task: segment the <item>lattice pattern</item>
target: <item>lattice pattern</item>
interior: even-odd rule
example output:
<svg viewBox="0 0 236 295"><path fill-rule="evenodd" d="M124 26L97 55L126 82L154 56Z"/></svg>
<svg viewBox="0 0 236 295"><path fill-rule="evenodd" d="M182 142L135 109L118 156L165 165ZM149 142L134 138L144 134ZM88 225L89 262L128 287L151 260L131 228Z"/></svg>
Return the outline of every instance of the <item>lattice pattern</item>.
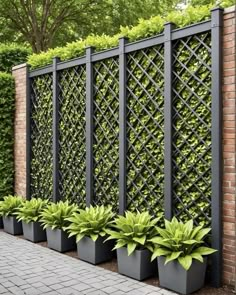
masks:
<svg viewBox="0 0 236 295"><path fill-rule="evenodd" d="M80 67L75 67L64 70L59 73L59 87L60 91L59 98L60 105L59 120L60 142L59 167L60 171L60 186L59 186L61 197L64 199L68 199L76 203L81 207L85 207L86 186L85 161L86 156L85 139L85 126L86 84L86 77L85 66L78 66Z"/></svg>
<svg viewBox="0 0 236 295"><path fill-rule="evenodd" d="M164 51L163 44L152 48L138 51L128 55L128 62L127 69L128 73L127 88L128 93L127 102L127 122L128 144L127 169L127 204L129 210L148 210L154 214L162 215L164 210L163 203L164 190L163 186L164 176L164 99Z"/></svg>
<svg viewBox="0 0 236 295"><path fill-rule="evenodd" d="M32 151L31 170L31 197L38 197L46 199L52 199L52 75L45 75L39 76L31 80L31 100L32 108L31 113L31 145Z"/></svg>
<svg viewBox="0 0 236 295"><path fill-rule="evenodd" d="M119 122L118 118L119 114L119 75L118 58L107 59L97 63L94 66L94 122L95 126L94 135L94 176L95 204L109 204L113 206L114 210L117 210L118 204L118 173L119 169L118 165L119 157L119 144L118 140L119 132Z"/></svg>
<svg viewBox="0 0 236 295"><path fill-rule="evenodd" d="M183 220L194 218L196 223L203 223L208 225L210 222L211 210L210 206L211 192L211 38L210 33L207 33L188 37L177 41L174 45L174 74L173 125L173 182L174 214Z"/></svg>

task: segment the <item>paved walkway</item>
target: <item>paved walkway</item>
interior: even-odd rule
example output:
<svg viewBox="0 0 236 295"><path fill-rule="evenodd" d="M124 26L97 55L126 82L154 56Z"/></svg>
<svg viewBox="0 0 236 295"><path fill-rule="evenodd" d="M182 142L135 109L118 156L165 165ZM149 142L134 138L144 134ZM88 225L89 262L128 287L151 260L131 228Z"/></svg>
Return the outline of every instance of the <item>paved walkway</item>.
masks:
<svg viewBox="0 0 236 295"><path fill-rule="evenodd" d="M89 264L71 257L56 252L44 247L10 235L0 231L0 294L33 295L43 294L50 295L75 295L79 294L96 295L110 294L115 295L129 294L132 295L141 295L145 294L154 295L172 295L172 292L142 283L110 271Z"/></svg>

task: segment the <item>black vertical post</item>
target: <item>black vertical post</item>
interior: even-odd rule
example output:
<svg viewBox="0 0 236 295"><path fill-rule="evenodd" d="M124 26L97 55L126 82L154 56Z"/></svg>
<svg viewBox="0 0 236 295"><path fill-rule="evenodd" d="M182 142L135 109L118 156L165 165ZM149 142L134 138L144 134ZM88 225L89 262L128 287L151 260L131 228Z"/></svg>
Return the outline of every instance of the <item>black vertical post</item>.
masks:
<svg viewBox="0 0 236 295"><path fill-rule="evenodd" d="M165 75L164 81L165 85L164 90L164 126L165 124L164 131L164 164L164 197L165 219L172 219L172 86L173 88L172 81L172 39L172 29L174 28L174 24L170 23L166 23L164 30L164 63L165 61L164 68L164 77Z"/></svg>
<svg viewBox="0 0 236 295"><path fill-rule="evenodd" d="M92 58L91 58L93 51L93 47L88 47L86 50L86 206L90 206L93 202L94 194L93 163L93 134L94 130L93 113L93 69Z"/></svg>
<svg viewBox="0 0 236 295"><path fill-rule="evenodd" d="M126 111L126 102L127 98L126 87L126 79L127 81L126 72L126 66L127 66L125 50L125 44L129 41L125 38L120 38L119 43L119 214L123 215L126 209L126 177L127 169L126 160L127 146L126 122L127 118Z"/></svg>
<svg viewBox="0 0 236 295"><path fill-rule="evenodd" d="M222 169L221 165L222 159L222 150L221 146L222 142L222 121L221 117L222 109L222 99L221 95L222 77L222 65L221 67L222 54L221 50L222 44L221 40L222 32L222 22L223 10L220 8L216 8L211 11L211 19L212 57L212 84L211 88L212 94L212 103L211 108L212 120L211 124L212 124L211 134L212 140L212 200L211 208L212 216L212 247L218 251L212 255L212 268L211 272L212 276L212 283L214 287L220 287L222 283L221 279L222 269L222 219L221 215L222 207L222 178L221 173Z"/></svg>
<svg viewBox="0 0 236 295"><path fill-rule="evenodd" d="M58 95L59 93L58 80L57 63L59 62L59 58L55 57L54 59L53 57L53 202L56 202L60 200L59 189L59 125L59 104Z"/></svg>
<svg viewBox="0 0 236 295"><path fill-rule="evenodd" d="M29 75L29 67L27 64L26 69L26 198L28 201L31 197L31 149L31 81Z"/></svg>

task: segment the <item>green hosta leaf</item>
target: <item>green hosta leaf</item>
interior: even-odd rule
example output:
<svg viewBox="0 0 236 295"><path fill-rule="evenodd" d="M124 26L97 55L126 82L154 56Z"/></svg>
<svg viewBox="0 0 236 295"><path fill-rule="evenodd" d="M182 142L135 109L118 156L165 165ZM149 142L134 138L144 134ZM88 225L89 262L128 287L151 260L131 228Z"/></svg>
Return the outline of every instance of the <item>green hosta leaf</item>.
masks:
<svg viewBox="0 0 236 295"><path fill-rule="evenodd" d="M165 264L167 264L167 263L176 259L182 254L182 251L177 251L179 252L173 252L169 255L167 257L165 261Z"/></svg>
<svg viewBox="0 0 236 295"><path fill-rule="evenodd" d="M146 236L142 236L144 237L134 237L133 240L138 243L144 245L146 240Z"/></svg>
<svg viewBox="0 0 236 295"><path fill-rule="evenodd" d="M127 244L128 256L129 256L133 253L137 245L136 243L129 243Z"/></svg>
<svg viewBox="0 0 236 295"><path fill-rule="evenodd" d="M201 243L202 243L202 241L192 240L187 240L182 242L184 243L182 244L191 245Z"/></svg>
<svg viewBox="0 0 236 295"><path fill-rule="evenodd" d="M156 258L160 256L166 256L172 253L169 251L170 250L159 248L155 248L152 255L151 260L152 261Z"/></svg>
<svg viewBox="0 0 236 295"><path fill-rule="evenodd" d="M116 244L114 248L113 249L113 250L118 249L125 246L127 243L127 242L123 240L119 240Z"/></svg>
<svg viewBox="0 0 236 295"><path fill-rule="evenodd" d="M189 270L190 266L191 268L192 262L192 257L189 255L187 255L183 257L179 257L178 260L178 261L185 270Z"/></svg>
<svg viewBox="0 0 236 295"><path fill-rule="evenodd" d="M195 237L196 240L200 241L212 230L209 228L204 228L206 229L201 229L197 234Z"/></svg>
<svg viewBox="0 0 236 295"><path fill-rule="evenodd" d="M203 263L204 260L203 259L202 255L199 254L199 253L193 252L195 253L191 253L192 258L193 258Z"/></svg>
<svg viewBox="0 0 236 295"><path fill-rule="evenodd" d="M90 234L91 239L95 242L98 238L100 236L96 234Z"/></svg>
<svg viewBox="0 0 236 295"><path fill-rule="evenodd" d="M196 249L195 249L193 253L196 253L202 255L209 255L214 253L218 251L217 250L207 247L200 247Z"/></svg>
<svg viewBox="0 0 236 295"><path fill-rule="evenodd" d="M83 239L85 235L83 234L77 234L75 232L75 234L70 234L69 237L72 237L70 236L75 235L76 234L76 239L76 243L77 243L82 239Z"/></svg>

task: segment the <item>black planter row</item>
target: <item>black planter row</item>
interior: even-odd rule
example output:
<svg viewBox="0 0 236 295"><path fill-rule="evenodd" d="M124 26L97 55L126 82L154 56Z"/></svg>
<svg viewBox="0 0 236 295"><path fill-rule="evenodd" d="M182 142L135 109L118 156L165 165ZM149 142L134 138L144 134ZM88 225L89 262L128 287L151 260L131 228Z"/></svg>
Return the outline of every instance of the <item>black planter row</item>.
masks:
<svg viewBox="0 0 236 295"><path fill-rule="evenodd" d="M173 261L165 265L165 257L158 257L158 266L160 283L161 287L173 290L182 294L189 294L203 287L207 262L205 258L203 263L194 260L192 265L189 271L184 270L177 261ZM4 230L13 235L19 235L24 233L24 237L28 240L35 242L48 241L48 247L59 252L64 252L72 250L76 248L76 242L74 237L69 238L67 233L59 229L53 229L47 228L45 232L39 222L31 222L27 224L23 222L17 222L16 217L3 217L3 222ZM117 250L118 269L119 273L140 281L157 274L157 262L150 262L151 258L151 253L147 250L135 250L129 257L127 253L127 249L123 247ZM114 256L112 249L115 244L111 241L104 243L104 238L99 237L96 242L92 241L89 237L84 237L77 245L78 258L95 265L112 259ZM2 225L0 217L0 228Z"/></svg>

